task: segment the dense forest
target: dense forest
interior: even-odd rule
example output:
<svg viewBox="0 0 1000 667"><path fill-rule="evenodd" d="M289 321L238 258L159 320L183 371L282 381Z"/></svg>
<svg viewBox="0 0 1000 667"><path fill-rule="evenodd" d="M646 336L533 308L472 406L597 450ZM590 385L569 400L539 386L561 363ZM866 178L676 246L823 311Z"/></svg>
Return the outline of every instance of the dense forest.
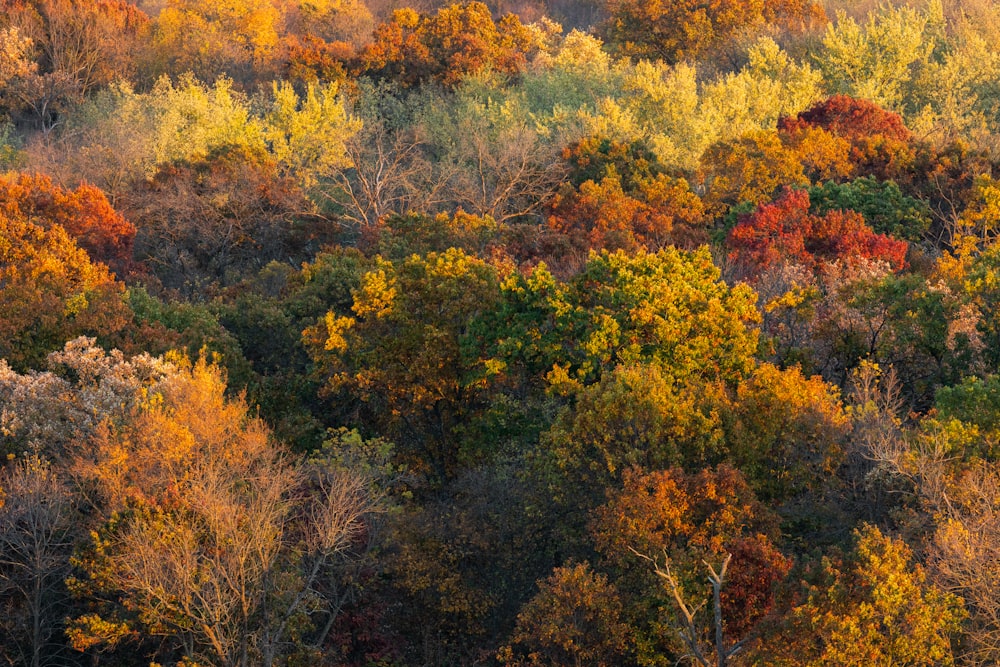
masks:
<svg viewBox="0 0 1000 667"><path fill-rule="evenodd" d="M836 0L494 0L471 2L348 0L0 0L0 665L35 667L563 666L568 667L998 665L1000 656L1000 175L1000 4L987 0L914 0L914 4Z"/></svg>

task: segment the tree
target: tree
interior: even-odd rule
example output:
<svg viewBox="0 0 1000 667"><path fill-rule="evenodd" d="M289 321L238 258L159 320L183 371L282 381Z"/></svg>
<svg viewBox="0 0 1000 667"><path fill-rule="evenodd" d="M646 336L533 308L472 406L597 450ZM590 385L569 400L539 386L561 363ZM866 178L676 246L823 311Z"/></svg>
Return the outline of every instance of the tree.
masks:
<svg viewBox="0 0 1000 667"><path fill-rule="evenodd" d="M347 147L348 142L363 127L360 121L348 115L335 85L321 86L307 85L305 95L300 98L290 83L273 84L273 108L264 121L264 135L280 174L294 176L305 189L313 188L320 179L328 178L333 171L352 166Z"/></svg>
<svg viewBox="0 0 1000 667"><path fill-rule="evenodd" d="M960 598L929 582L922 566L912 563L912 552L902 540L886 536L875 526L865 525L854 533L855 546L847 557L826 557L807 574L807 587L803 592L803 599L788 611L780 633L765 636L754 650L753 664L809 666L816 665L951 665L956 662L951 639L965 615Z"/></svg>
<svg viewBox="0 0 1000 667"><path fill-rule="evenodd" d="M118 79L128 80L137 70L136 56L147 34L149 18L132 4L121 0L102 0L88 2L83 0L5 0L0 6L5 10L9 23L32 41L41 77L56 74L66 75L74 81L82 93L87 94Z"/></svg>
<svg viewBox="0 0 1000 667"><path fill-rule="evenodd" d="M566 189L552 201L548 223L555 229L574 238L575 243L586 249L632 250L642 245L653 252L669 245L692 246L704 238L705 215L702 201L690 190L686 181L659 174L653 178L645 179L634 185L637 191L626 193L619 178L613 172L598 183L589 179L574 190Z"/></svg>
<svg viewBox="0 0 1000 667"><path fill-rule="evenodd" d="M500 222L528 219L551 197L565 176L566 166L558 158L561 147L556 137L546 133L532 121L521 97L503 95L500 88L489 81L468 80L443 104L429 104L419 119L420 130L428 137L428 148L437 158L431 192L438 197L437 207L448 211L458 207L477 216L489 216ZM466 140L459 142L453 141L456 134Z"/></svg>
<svg viewBox="0 0 1000 667"><path fill-rule="evenodd" d="M652 3L635 0L608 0L607 4L610 17L604 28L608 40L619 51L628 56L664 60L670 63L695 59L745 32L756 30L766 23L774 23L794 28L825 22L825 15L818 5L797 0L784 0L753 3L736 0L723 0L707 4L690 2Z"/></svg>
<svg viewBox="0 0 1000 667"><path fill-rule="evenodd" d="M916 243L924 239L930 231L931 221L931 210L925 202L903 194L898 185L890 180L881 182L869 177L862 177L844 184L828 181L821 185L809 188L810 210L820 215L832 210L853 210L863 215L867 224L877 233Z"/></svg>
<svg viewBox="0 0 1000 667"><path fill-rule="evenodd" d="M30 37L23 36L17 27L5 27L0 30L0 101L4 98L4 90L10 81L29 76L38 66L30 58L30 53L33 43Z"/></svg>
<svg viewBox="0 0 1000 667"><path fill-rule="evenodd" d="M587 563L556 568L549 578L541 582L539 593L518 613L518 624L511 638L511 645L502 648L498 657L505 665L531 667L574 665L592 665L599 667L623 664L628 651L629 631L622 619L622 604L617 592L605 575L593 572Z"/></svg>
<svg viewBox="0 0 1000 667"><path fill-rule="evenodd" d="M480 2L464 2L443 7L433 16L418 13L410 8L395 11L390 22L380 25L375 31L373 42L365 47L360 56L360 73L394 81L407 88L431 81L437 81L447 86L457 85L465 75L478 73L486 69L506 74L515 74L523 69L533 45L530 31L511 13L495 23L487 6Z"/></svg>
<svg viewBox="0 0 1000 667"><path fill-rule="evenodd" d="M594 512L591 530L597 548L621 575L618 583L638 633L647 635L642 643L651 643L702 665L723 664L744 645L773 605L775 584L785 577L790 565L772 543L778 534L776 518L757 499L741 473L726 465L689 474L677 469L648 472L636 467L626 471L621 487L609 490L607 503ZM697 614L707 601L701 575L707 564L711 585L712 618L703 621ZM669 627L674 638L664 647L656 633ZM656 591L662 584L666 600ZM713 563L723 563L717 572Z"/></svg>
<svg viewBox="0 0 1000 667"><path fill-rule="evenodd" d="M121 423L134 407L144 391L154 390L156 385L175 370L173 366L157 358L142 354L127 358L119 351L106 352L97 347L93 338L80 337L67 342L61 350L48 353L48 370L19 374L10 368L5 361L0 361L0 399L7 409L0 420L4 454L32 453L44 460L65 461L70 443L92 438L101 422Z"/></svg>
<svg viewBox="0 0 1000 667"><path fill-rule="evenodd" d="M305 260L313 249L332 237L332 232L310 213L311 207L304 194L289 177L282 177L274 164L263 157L234 149L219 151L207 158L165 165L158 169L153 178L137 184L123 204L130 217L143 221L136 242L136 257L165 288L191 295L211 285L231 284L262 268L270 261Z"/></svg>
<svg viewBox="0 0 1000 667"><path fill-rule="evenodd" d="M873 102L840 94L827 99L800 113L795 117L786 117L779 120L778 127L779 133L792 137L810 127L821 128L850 142L850 159L854 164L854 173L858 176L871 176L879 180L890 180L904 174L916 159L912 133L907 128L898 114L883 109Z"/></svg>
<svg viewBox="0 0 1000 667"><path fill-rule="evenodd" d="M136 228L111 206L103 192L85 183L72 191L57 186L46 175L11 172L0 177L0 209L8 216L25 218L44 228L60 225L94 261L106 263L121 274L130 270L133 261L132 252Z"/></svg>
<svg viewBox="0 0 1000 667"><path fill-rule="evenodd" d="M148 28L148 18L132 4L121 0L6 0L0 5L11 27L30 40L34 66L20 71L8 84L6 97L9 103L17 112L28 110L46 133L64 121L62 116L80 97L120 79L129 79L136 71L136 57Z"/></svg>
<svg viewBox="0 0 1000 667"><path fill-rule="evenodd" d="M252 113L247 98L234 90L232 80L221 78L212 85L207 85L185 74L176 83L165 77L159 78L147 92L136 92L130 85L122 84L97 94L68 119L68 131L42 141L34 141L28 147L32 163L53 177L62 186L74 186L83 181L96 185L105 191L114 205L123 209L128 203L127 196L132 188L140 188L165 164L203 161L218 153L241 151L259 162L267 153L268 145L264 138L260 119Z"/></svg>
<svg viewBox="0 0 1000 667"><path fill-rule="evenodd" d="M346 390L357 397L373 424L400 446L400 454L416 470L439 482L453 477L464 454L458 427L471 418L481 403L485 384L471 379L470 362L463 353L462 343L475 316L493 309L500 295L495 269L455 248L439 254L413 255L397 264L381 259L363 276L353 298L352 317L333 311L302 335L330 394Z"/></svg>
<svg viewBox="0 0 1000 667"><path fill-rule="evenodd" d="M345 42L355 46L361 46L370 40L375 24L375 20L367 4L358 0L296 0L289 3L286 12L285 21L291 34L317 39L323 42Z"/></svg>
<svg viewBox="0 0 1000 667"><path fill-rule="evenodd" d="M816 272L824 262L840 261L850 263L864 260L885 262L891 269L898 271L906 266L907 243L874 233L866 224L862 215L852 211L831 210L822 216L810 214L809 193L805 190L787 190L773 204L762 204L751 214L742 218L729 234L727 244L730 249L729 259L752 276L781 262L797 262Z"/></svg>
<svg viewBox="0 0 1000 667"><path fill-rule="evenodd" d="M271 0L227 0L220 2L204 0L168 0L153 25L153 44L168 73L177 74L192 72L202 81L211 81L225 74L246 85L274 70L279 50L282 13L279 5Z"/></svg>
<svg viewBox="0 0 1000 667"><path fill-rule="evenodd" d="M723 414L729 460L744 473L759 496L766 500L782 500L808 492L819 493L820 480L831 475L842 460L849 427L837 390L817 376L805 378L797 367L782 371L769 364L762 364L748 379L739 385L728 412Z"/></svg>
<svg viewBox="0 0 1000 667"><path fill-rule="evenodd" d="M546 377L549 384L567 391L597 382L605 372L617 367L653 363L674 387L691 381L735 383L751 370L758 337L750 325L758 319L753 291L743 284L731 288L724 283L706 248L690 252L668 247L654 254L643 251L630 255L622 251L593 253L582 271L563 284L542 265L524 275L514 274L504 285L504 303L476 326L496 337L486 349L483 364L497 373L514 373L523 368L534 378Z"/></svg>
<svg viewBox="0 0 1000 667"><path fill-rule="evenodd" d="M124 285L116 281L104 265L93 263L58 224L46 229L20 216L9 216L0 212L0 305L5 315L0 321L0 355L20 370L39 363L48 352L61 347L65 341L82 334L110 337L122 331L131 320L131 312L126 302Z"/></svg>
<svg viewBox="0 0 1000 667"><path fill-rule="evenodd" d="M862 26L842 12L838 13L836 22L828 24L823 41L823 50L816 56L825 81L832 91L866 99L882 107L899 109L902 101L902 88L909 80L915 65L929 57L933 45L926 41L927 15L908 7L886 8L870 13L866 24Z"/></svg>
<svg viewBox="0 0 1000 667"><path fill-rule="evenodd" d="M707 190L705 197L706 203L713 207L733 206L742 202L761 204L772 199L781 188L808 184L802 165L796 152L785 146L775 132L755 132L733 140L721 141L711 145L701 157L702 178Z"/></svg>
<svg viewBox="0 0 1000 667"><path fill-rule="evenodd" d="M362 121L360 129L346 140L345 145L350 162L347 169L338 170L330 175L337 188L332 195L340 205L340 214L351 225L360 229L371 228L391 214L404 215L412 211L433 210L439 202L443 182L435 177L433 164L426 154L427 137L415 126L414 109L397 95L396 89L390 84L366 84L359 82L359 91L352 101L351 114Z"/></svg>
<svg viewBox="0 0 1000 667"><path fill-rule="evenodd" d="M188 661L206 659L231 667L253 663L271 665L288 653L306 655L324 642L345 594L337 577L337 562L355 552L372 536L371 516L378 506L366 473L343 465L345 451L325 451L310 462L295 464L270 442L268 430L241 399L227 400L220 370L201 361L164 379L123 425L104 424L89 442L76 447L72 472L91 491L90 502L106 521L73 559L80 574L68 582L74 592L94 600L96 612L74 618L68 635L78 651L122 641L126 633L139 632L170 639Z"/></svg>
<svg viewBox="0 0 1000 667"><path fill-rule="evenodd" d="M66 648L60 637L64 618L68 607L68 597L63 582L70 572L69 557L79 533L80 521L75 500L64 481L50 463L36 454L26 454L0 472L0 597L5 613L0 625L6 638L0 654L12 663L35 667L64 663Z"/></svg>

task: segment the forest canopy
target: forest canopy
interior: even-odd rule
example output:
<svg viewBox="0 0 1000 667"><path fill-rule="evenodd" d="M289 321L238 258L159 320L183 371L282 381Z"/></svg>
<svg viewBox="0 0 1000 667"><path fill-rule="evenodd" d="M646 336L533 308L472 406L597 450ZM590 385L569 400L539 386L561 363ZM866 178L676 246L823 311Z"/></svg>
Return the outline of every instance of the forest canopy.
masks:
<svg viewBox="0 0 1000 667"><path fill-rule="evenodd" d="M0 0L0 663L13 666L388 667L473 665L618 667L887 665L968 667L1000 663L1000 295L1000 5L990 0L924 0L860 3L843 0L412 0Z"/></svg>

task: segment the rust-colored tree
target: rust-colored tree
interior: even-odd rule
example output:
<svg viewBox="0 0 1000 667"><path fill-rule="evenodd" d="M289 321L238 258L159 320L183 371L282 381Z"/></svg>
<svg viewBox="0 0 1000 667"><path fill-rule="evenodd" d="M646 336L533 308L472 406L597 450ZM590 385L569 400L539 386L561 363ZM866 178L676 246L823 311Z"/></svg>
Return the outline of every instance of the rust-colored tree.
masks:
<svg viewBox="0 0 1000 667"><path fill-rule="evenodd" d="M906 265L907 243L873 232L860 214L852 211L829 211L822 216L809 213L809 194L803 190L788 190L773 203L760 205L753 213L742 218L728 236L729 259L749 276L786 261L801 264L814 271L826 262L840 261L850 263L860 260L874 260L886 262L893 270L902 270Z"/></svg>
<svg viewBox="0 0 1000 667"><path fill-rule="evenodd" d="M850 143L850 159L854 166L856 175L874 176L880 180L896 179L913 164L916 156L912 133L908 130L898 114L884 110L872 102L843 95L836 95L793 117L779 119L778 126L779 133L793 140L802 141L801 137L808 134L809 128L820 128Z"/></svg>
<svg viewBox="0 0 1000 667"><path fill-rule="evenodd" d="M373 41L360 55L360 71L366 74L395 81L405 86L413 86L430 81L437 81L449 86L457 84L464 75L488 69L507 74L515 74L523 69L533 45L531 33L515 15L508 15L495 22L488 7L480 2L465 2L443 7L434 15L420 14L411 9L396 10L391 21L378 27Z"/></svg>
<svg viewBox="0 0 1000 667"><path fill-rule="evenodd" d="M776 518L756 497L743 476L732 467L724 466L691 474L678 470L647 472L634 468L625 472L622 488L609 492L609 502L595 512L591 529L597 548L622 575L620 589L630 592L640 634L675 635L675 639L658 649L686 656L697 664L725 664L725 658L737 652L771 608L774 600L774 585L787 574L790 564L772 543L778 534ZM709 602L709 592L702 584L707 565L712 585L713 617L698 615L702 605ZM656 593L656 581L663 585L665 600ZM659 609L667 612L667 619L656 616Z"/></svg>
<svg viewBox="0 0 1000 667"><path fill-rule="evenodd" d="M575 244L587 249L632 250L642 246L654 252L669 245L694 246L705 240L706 218L702 201L690 190L686 180L662 174L637 182L635 192L626 192L619 177L613 173L598 182L589 180L581 184L578 189L570 189L556 197L551 206L549 225L558 232L570 236Z"/></svg>
<svg viewBox="0 0 1000 667"><path fill-rule="evenodd" d="M22 217L44 228L60 225L95 261L103 262L119 272L126 272L131 268L133 244L136 232L135 226L114 209L102 191L94 186L82 184L74 190L60 188L46 175L11 172L0 176L0 211L11 217Z"/></svg>

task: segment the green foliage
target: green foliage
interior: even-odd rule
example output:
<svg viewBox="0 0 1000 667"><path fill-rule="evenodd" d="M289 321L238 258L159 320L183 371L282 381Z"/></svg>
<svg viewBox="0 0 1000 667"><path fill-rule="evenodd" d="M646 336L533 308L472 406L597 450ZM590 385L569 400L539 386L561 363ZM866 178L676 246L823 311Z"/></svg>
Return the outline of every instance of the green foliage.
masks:
<svg viewBox="0 0 1000 667"><path fill-rule="evenodd" d="M350 391L399 447L404 461L440 482L456 473L458 463L469 453L461 448L460 427L479 408L484 383L472 381L470 364L462 355L461 343L473 318L492 309L500 296L495 272L489 265L454 248L441 254L415 255L396 263L377 259L370 271L364 274L353 298L353 318L330 310L324 319L304 332L306 345L330 392Z"/></svg>
<svg viewBox="0 0 1000 667"><path fill-rule="evenodd" d="M964 437L949 438L955 442L954 448L964 459L977 455L992 461L996 459L1000 445L1000 423L997 416L1000 403L1000 378L994 375L990 375L985 378L969 377L959 384L939 389L935 397L935 406L938 412L936 419L941 425L947 425L955 421L960 422L963 427L960 432L968 434ZM946 428L940 428L941 432L945 432Z"/></svg>
<svg viewBox="0 0 1000 667"><path fill-rule="evenodd" d="M891 235L897 238L913 242L921 242L930 229L931 221L930 210L926 203L903 194L898 185L891 181L880 181L867 177L862 177L848 183L840 184L830 181L809 188L810 208L819 215L831 210L852 210L862 214L870 227L878 233Z"/></svg>
<svg viewBox="0 0 1000 667"><path fill-rule="evenodd" d="M243 389L250 380L250 367L237 339L221 325L218 317L209 305L182 301L164 301L152 295L142 287L128 289L128 302L133 312L137 328L156 333L140 343L146 350L155 354L162 354L172 349L178 350L191 359L206 356L226 370L230 386Z"/></svg>

